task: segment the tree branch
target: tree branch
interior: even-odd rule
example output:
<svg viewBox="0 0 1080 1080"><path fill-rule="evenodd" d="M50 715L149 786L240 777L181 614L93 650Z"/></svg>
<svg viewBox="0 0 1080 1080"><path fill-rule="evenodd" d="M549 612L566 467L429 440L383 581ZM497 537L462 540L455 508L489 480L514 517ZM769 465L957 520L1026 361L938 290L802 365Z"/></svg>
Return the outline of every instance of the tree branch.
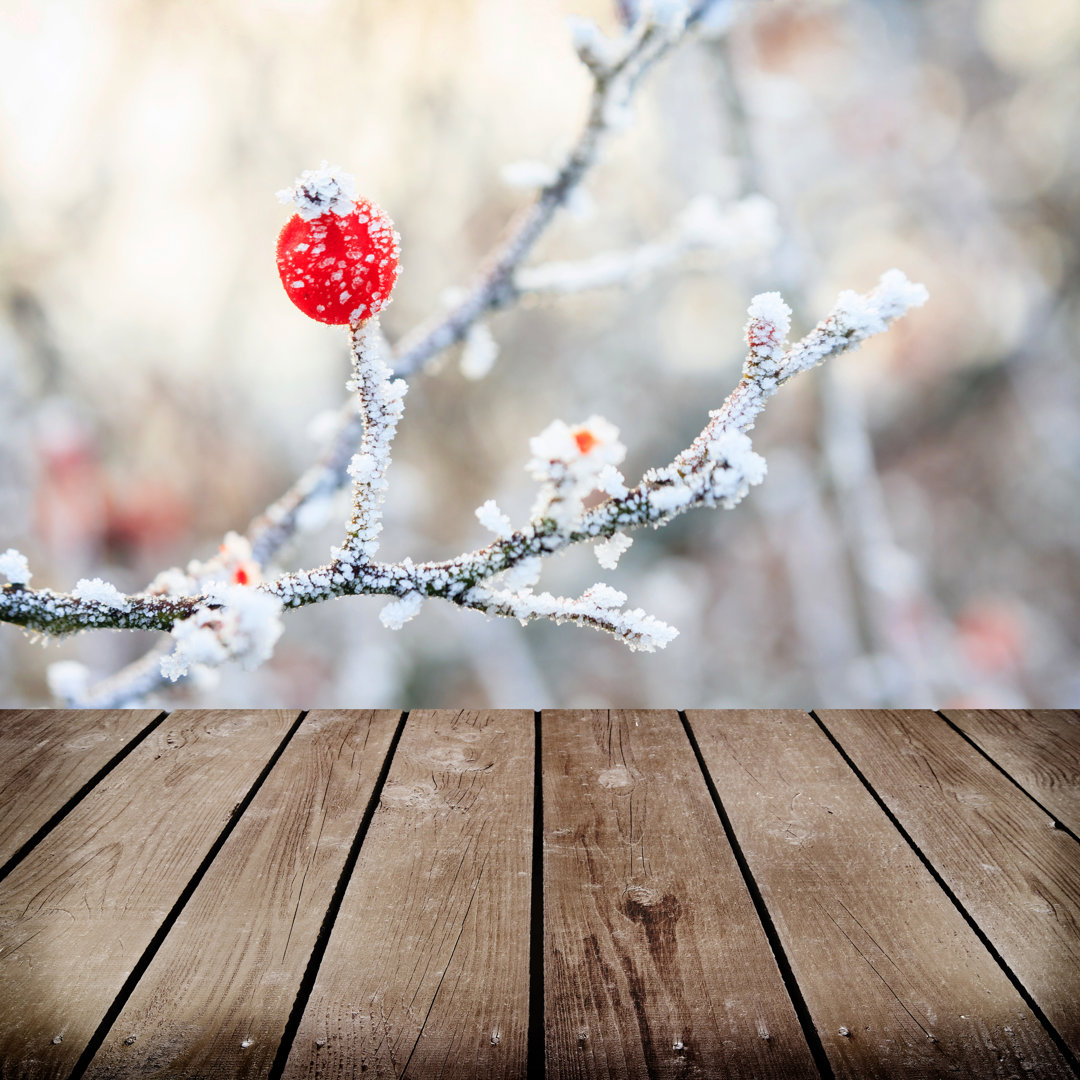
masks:
<svg viewBox="0 0 1080 1080"><path fill-rule="evenodd" d="M629 490L615 467L625 452L612 425L597 416L573 429L558 420L531 442L530 473L542 483L536 511L526 526L454 559L422 563L375 563L371 558L390 447L401 409L401 380L393 382L372 345L378 330L373 324L353 332L354 388L362 395L363 443L351 469L356 477L353 516L346 543L324 567L288 573L261 585L213 585L199 596L122 595L104 582L82 582L72 595L30 589L24 582L0 590L0 619L52 634L94 627L171 629L178 647L163 664L164 673L177 678L193 663L218 663L234 657L253 664L266 657L280 631L279 612L344 595L380 594L397 598L382 614L386 625L399 626L417 613L424 598L441 598L484 613L528 621L543 617L607 630L634 649L663 648L677 632L638 609L623 610L624 595L600 583L574 599L533 592L541 560L576 543L598 543L630 529L663 526L694 506L732 508L765 476L765 463L752 449L747 434L770 398L790 378L854 347L926 299L926 290L893 269L867 295L843 292L831 312L794 346L787 343L790 310L777 293L761 294L751 302L745 333L749 349L739 383L691 445L665 467L648 471L637 486ZM504 519L493 504L485 504L479 514L502 533ZM233 565L245 552L225 547L213 569ZM609 494L605 501L586 511L582 499L599 488ZM12 560L17 575L30 579L24 563Z"/></svg>

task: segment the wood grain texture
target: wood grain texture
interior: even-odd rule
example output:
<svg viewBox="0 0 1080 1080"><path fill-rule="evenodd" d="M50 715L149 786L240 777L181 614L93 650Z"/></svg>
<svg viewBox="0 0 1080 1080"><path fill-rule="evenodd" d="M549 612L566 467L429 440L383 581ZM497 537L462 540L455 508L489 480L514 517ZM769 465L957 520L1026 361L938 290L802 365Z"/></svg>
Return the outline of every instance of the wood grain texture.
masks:
<svg viewBox="0 0 1080 1080"><path fill-rule="evenodd" d="M810 716L799 712L732 712L687 714L743 852L760 889L833 1068L839 1077L1070 1077L1070 1067L1009 980L885 814ZM894 755L881 754L881 771L895 769Z"/></svg>
<svg viewBox="0 0 1080 1080"><path fill-rule="evenodd" d="M945 715L983 750L987 755L1076 835L1080 835L1080 710L948 710Z"/></svg>
<svg viewBox="0 0 1080 1080"><path fill-rule="evenodd" d="M143 732L160 713L152 710L0 710L0 862L1 866L65 805L95 774Z"/></svg>
<svg viewBox="0 0 1080 1080"><path fill-rule="evenodd" d="M67 1076L151 939L298 715L294 712L179 712L149 735L35 847L0 886L0 1074L6 1079Z"/></svg>
<svg viewBox="0 0 1080 1080"><path fill-rule="evenodd" d="M819 1075L689 741L676 712L553 712L542 714L544 837L545 1015L548 1077L807 1077Z"/></svg>
<svg viewBox="0 0 1080 1080"><path fill-rule="evenodd" d="M529 1013L529 949L534 721L532 712L477 712L410 713L284 1070L286 1078L311 1077L523 1077Z"/></svg>
<svg viewBox="0 0 1080 1080"><path fill-rule="evenodd" d="M1080 844L1063 831L1052 828L1044 812L937 715L928 711L823 711L822 720L975 921L1073 1051L1080 1056Z"/></svg>
<svg viewBox="0 0 1080 1080"><path fill-rule="evenodd" d="M307 716L196 889L85 1074L94 1080L152 1074L157 1077L262 1077L270 1069L317 936L399 720L400 712L312 712Z"/></svg>

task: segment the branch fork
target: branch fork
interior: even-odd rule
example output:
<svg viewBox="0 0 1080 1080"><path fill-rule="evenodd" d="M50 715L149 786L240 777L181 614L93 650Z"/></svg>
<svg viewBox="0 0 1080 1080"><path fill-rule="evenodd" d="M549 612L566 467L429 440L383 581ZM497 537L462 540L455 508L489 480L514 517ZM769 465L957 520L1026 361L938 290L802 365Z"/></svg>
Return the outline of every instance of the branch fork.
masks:
<svg viewBox="0 0 1080 1080"><path fill-rule="evenodd" d="M95 688L65 669L66 696L76 704L106 706L129 703L167 679L233 660L251 668L269 657L281 633L286 610L344 595L381 595L389 598L379 617L388 628L398 629L420 612L424 599L442 599L481 613L527 622L544 619L601 629L635 650L663 649L679 632L639 608L628 608L626 594L601 581L572 598L536 591L545 559L575 544L590 544L604 570L614 570L637 528L663 526L694 507L733 507L766 476L765 461L753 449L748 433L767 402L789 378L855 346L926 300L926 291L893 269L868 294L842 293L828 315L800 341L789 345L790 310L777 293L762 293L750 303L745 333L748 349L740 381L689 447L630 487L619 468L627 452L614 425L597 415L576 426L557 419L531 441L527 471L539 488L529 519L517 529L491 499L477 510L478 520L495 535L491 543L448 560L376 562L392 444L404 410L405 376L417 373L438 353L472 336L474 372L490 367L495 347L482 319L526 293L563 293L634 282L703 247L726 251L767 246L775 241L775 213L761 198L746 200L724 213L697 203L663 242L586 262L526 268L523 263L557 212L571 201L596 158L603 137L621 124L639 80L710 6L655 0L648 11L617 40L578 20L572 31L578 53L594 80L586 125L560 168L547 180L473 283L442 316L402 340L388 364L377 316L350 327L351 397L339 414L333 438L321 459L251 525L246 537L230 533L215 558L164 572L142 592L126 596L101 579L81 581L70 594L31 588L28 561L12 549L0 555L0 619L41 634L59 635L98 627L169 631L169 642ZM323 566L266 576L268 563L314 511L351 480L352 503L342 542Z"/></svg>

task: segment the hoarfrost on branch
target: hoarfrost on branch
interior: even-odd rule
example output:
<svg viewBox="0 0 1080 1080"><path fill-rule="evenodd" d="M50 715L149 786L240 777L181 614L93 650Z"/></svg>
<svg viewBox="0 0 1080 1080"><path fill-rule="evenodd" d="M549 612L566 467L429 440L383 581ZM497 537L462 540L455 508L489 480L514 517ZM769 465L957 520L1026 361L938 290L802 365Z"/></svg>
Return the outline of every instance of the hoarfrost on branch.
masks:
<svg viewBox="0 0 1080 1080"><path fill-rule="evenodd" d="M573 45L594 79L587 122L561 166L509 169L511 182L538 185L536 197L470 287L456 292L449 309L402 339L389 362L377 317L350 328L352 398L328 424L331 434L322 458L250 526L246 537L230 532L213 558L164 571L143 591L128 596L100 578L80 581L70 593L31 588L28 560L12 548L0 555L0 619L51 636L94 628L163 630L168 643L94 687L80 665L56 665L49 678L53 692L74 704L104 706L131 703L160 683L232 660L253 668L271 656L286 610L344 595L380 594L389 598L379 619L395 630L419 614L424 598L440 599L490 616L571 623L607 632L635 651L665 648L679 632L629 602L626 594L600 581L573 598L535 591L545 559L576 544L590 544L602 568L612 571L632 541L628 531L661 527L694 507L733 507L766 476L765 460L754 451L748 434L766 403L789 378L857 345L926 300L926 289L891 269L870 293L842 292L832 310L802 340L788 344L791 311L778 292L762 293L751 300L745 332L748 350L739 382L692 443L664 466L648 470L632 488L618 468L627 454L616 427L599 415L575 424L556 419L529 442L528 475L539 485L532 512L518 527L489 499L475 513L494 540L449 560L376 562L393 440L404 411L405 381L448 347L464 342L463 371L473 379L487 374L499 350L484 317L528 294L561 294L616 285L632 286L705 248L735 259L767 250L777 242L776 210L758 195L722 208L706 197L692 202L664 236L635 250L599 255L579 263L523 264L557 212L572 205L607 133L623 124L641 76L717 5L654 0L621 35L609 37L587 20L572 21ZM341 543L319 567L273 574L270 560L299 529L324 517L333 495L352 481L352 504ZM307 217L352 211L357 192L352 177L325 163L277 195Z"/></svg>

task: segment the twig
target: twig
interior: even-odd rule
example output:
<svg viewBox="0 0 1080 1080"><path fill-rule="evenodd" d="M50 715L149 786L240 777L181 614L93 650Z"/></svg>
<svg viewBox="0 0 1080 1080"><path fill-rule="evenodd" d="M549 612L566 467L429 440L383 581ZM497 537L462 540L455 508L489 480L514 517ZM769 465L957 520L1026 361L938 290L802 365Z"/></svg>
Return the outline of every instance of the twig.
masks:
<svg viewBox="0 0 1080 1080"><path fill-rule="evenodd" d="M515 302L521 296L514 277L558 212L569 202L598 158L603 138L621 119L616 106L625 108L642 75L684 38L686 30L701 16L696 9L683 27L660 26L648 18L641 18L606 64L582 58L594 78L586 122L552 181L540 189L533 201L510 225L509 235L487 258L461 299L448 310L407 334L394 349L394 375L406 378L422 371L427 362L464 338L481 317ZM247 533L256 560L264 566L295 533L304 505L340 490L348 481L347 468L363 430L352 400L343 405L335 434L316 465L250 524Z"/></svg>
<svg viewBox="0 0 1080 1080"><path fill-rule="evenodd" d="M764 461L753 451L747 434L767 402L788 379L886 329L889 323L926 300L926 292L894 269L866 296L845 291L825 319L796 345L786 343L790 312L777 293L761 294L750 304L746 335L749 348L741 380L693 443L664 468L651 470L630 490L615 467L624 452L614 428L597 417L573 430L558 421L533 441L530 471L541 483L541 495L530 523L480 549L443 562L374 563L371 558L385 468L401 408L401 381L395 382L370 346L375 330L353 333L354 385L362 394L365 428L361 453L354 460L354 511L347 541L326 566L284 574L259 586L215 585L199 596L122 595L104 582L82 582L72 596L29 588L26 564L8 552L9 567L24 580L0 589L0 619L52 634L97 626L170 629L178 645L162 668L172 678L186 672L192 663L217 663L232 658L253 665L266 657L280 631L280 611L344 595L380 594L398 598L382 613L385 624L397 627L417 613L423 598L436 597L482 612L527 621L541 617L604 629L635 649L663 648L677 632L638 609L624 610L625 594L599 583L575 599L532 592L540 560L573 544L600 542L628 529L663 526L694 506L733 507L765 474ZM599 487L610 497L586 511L583 497ZM484 506L483 517L505 533L497 508Z"/></svg>
<svg viewBox="0 0 1080 1080"><path fill-rule="evenodd" d="M592 74L593 84L585 125L551 182L541 188L531 205L520 213L507 238L488 256L469 289L451 309L408 334L394 351L396 373L403 377L419 373L429 360L468 335L488 312L513 304L529 287L521 288L514 277L558 212L571 201L596 160L603 135L617 123L644 73L683 38L709 6L710 0L692 6L684 22L668 20L660 24L646 16L638 19L620 41L607 41L593 28L592 40L602 40L608 56L597 57L579 41L579 55ZM250 522L246 533L254 563L266 567L300 529L313 508L331 498L349 482L348 468L364 431L363 419L357 412L355 399L349 398L339 411L335 430L317 461L283 494ZM90 692L105 692L124 684L125 676L142 683L146 665L140 659Z"/></svg>

